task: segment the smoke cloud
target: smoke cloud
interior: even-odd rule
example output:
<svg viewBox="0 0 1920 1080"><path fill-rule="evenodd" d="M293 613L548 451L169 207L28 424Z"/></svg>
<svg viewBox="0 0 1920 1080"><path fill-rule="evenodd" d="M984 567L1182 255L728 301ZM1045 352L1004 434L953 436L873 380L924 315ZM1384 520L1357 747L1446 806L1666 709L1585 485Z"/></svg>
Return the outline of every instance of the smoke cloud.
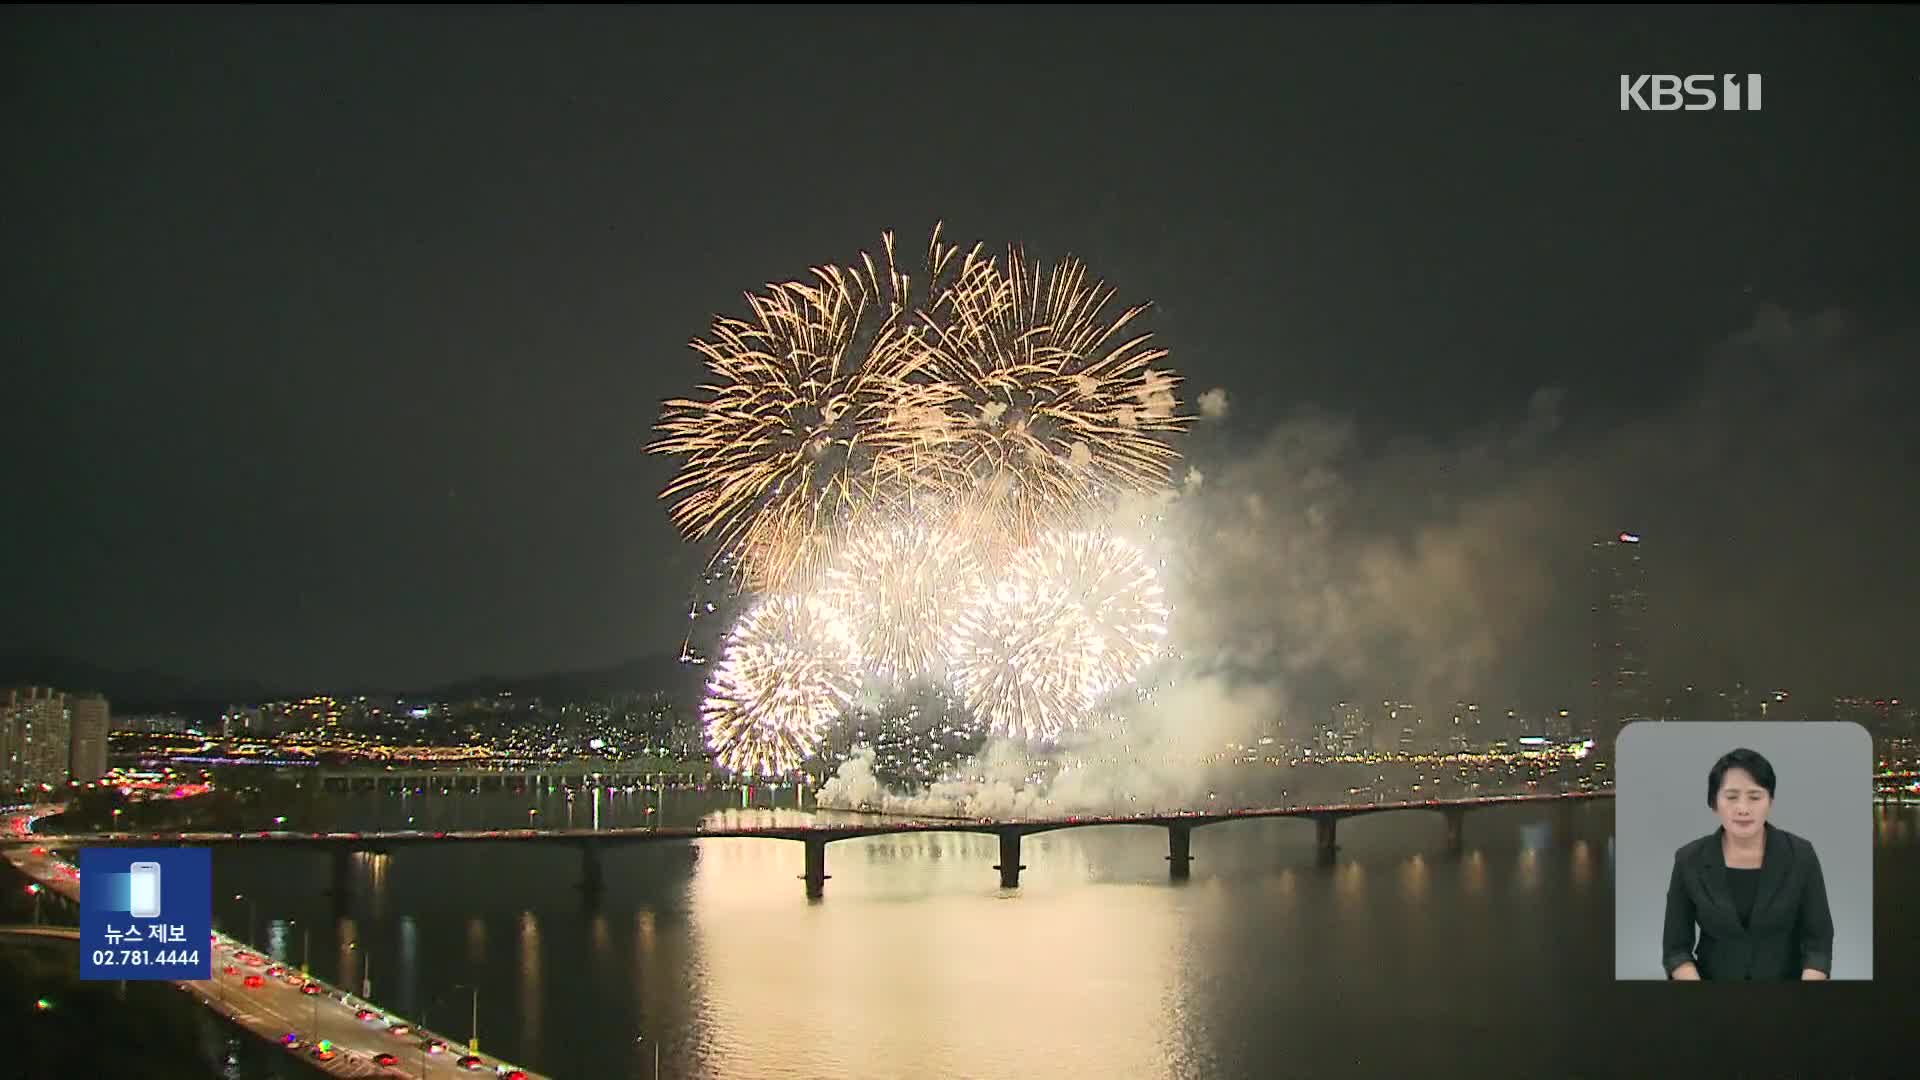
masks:
<svg viewBox="0 0 1920 1080"><path fill-rule="evenodd" d="M1845 314L1768 311L1710 351L1693 387L1666 406L1612 423L1564 387L1543 387L1478 428L1441 440L1368 434L1362 418L1305 407L1263 433L1231 432L1188 461L1176 492L1145 508L1160 516L1177 661L1147 704L1127 710L1124 730L1083 733L1037 766L1022 749L996 742L967 770L911 799L878 791L868 763L848 762L822 799L907 813L1012 816L1203 805L1215 792L1222 750L1280 731L1298 737L1338 699L1411 701L1430 718L1457 699L1533 711L1588 708L1586 556L1591 542L1627 528L1643 535L1652 604L1649 642L1656 693L1686 685L1788 687L1807 701L1845 692L1895 693L1914 644L1920 577L1906 571L1919 522L1911 495L1912 423L1899 404L1912 399L1914 335L1871 335ZM1219 388L1200 395L1203 416L1225 417L1228 393Z"/></svg>

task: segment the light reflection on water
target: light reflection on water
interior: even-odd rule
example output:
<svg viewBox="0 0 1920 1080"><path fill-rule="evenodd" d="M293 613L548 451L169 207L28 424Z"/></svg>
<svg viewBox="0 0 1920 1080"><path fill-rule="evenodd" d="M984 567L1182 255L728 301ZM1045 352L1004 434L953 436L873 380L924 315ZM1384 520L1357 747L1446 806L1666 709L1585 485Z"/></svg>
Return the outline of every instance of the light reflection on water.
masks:
<svg viewBox="0 0 1920 1080"><path fill-rule="evenodd" d="M821 1077L1193 1077L1354 1075L1357 1061L1410 1070L1435 1046L1456 1046L1460 1064L1506 1075L1501 1056L1532 1045L1538 1061L1578 1043L1612 970L1611 807L1583 807L1568 836L1523 807L1468 814L1464 853L1450 857L1433 815L1384 815L1341 822L1339 863L1316 866L1310 822L1246 822L1196 831L1192 881L1168 882L1165 830L1132 826L1027 836L1019 890L998 888L999 843L989 834L916 834L836 842L828 847L825 900L808 904L801 891L802 845L754 838L605 848L606 891L596 908L582 901L578 852L560 845L398 848L378 874L358 866L356 913L323 948L328 864L309 855L224 852L215 862L221 890L260 895L261 919L320 917L313 949L348 972L356 936L392 976L374 994L392 1008L416 1010L455 984L479 982L483 1046L557 1076L649 1076L654 1038L660 1038L665 1076L799 1080ZM713 809L713 822L766 826L812 820L790 809L705 807L680 794L680 815ZM498 798L501 828L524 819L531 792ZM601 821L620 823L642 800L608 799ZM436 1027L464 1036L459 1006L435 1011Z"/></svg>

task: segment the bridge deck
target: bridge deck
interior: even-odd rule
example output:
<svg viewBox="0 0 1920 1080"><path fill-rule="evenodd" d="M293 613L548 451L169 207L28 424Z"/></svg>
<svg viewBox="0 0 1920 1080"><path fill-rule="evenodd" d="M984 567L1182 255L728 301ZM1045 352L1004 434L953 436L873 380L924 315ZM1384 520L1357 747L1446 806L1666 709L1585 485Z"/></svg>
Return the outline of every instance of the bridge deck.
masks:
<svg viewBox="0 0 1920 1080"><path fill-rule="evenodd" d="M280 831L238 833L214 832L106 833L71 837L90 846L166 845L185 844L216 846L271 844L316 847L384 847L439 843L552 842L605 844L732 837L832 841L863 837L917 833L1032 834L1069 829L1120 825L1194 828L1234 821L1285 817L1336 818L1409 810L1441 811L1477 809L1511 805L1566 803L1613 797L1610 791L1496 796L1462 799L1264 808L1212 812L1153 812L1133 815L1079 816L1045 819L896 819L795 825L719 828L685 826L554 829L422 830L317 833ZM61 837L37 835L27 842L59 846Z"/></svg>

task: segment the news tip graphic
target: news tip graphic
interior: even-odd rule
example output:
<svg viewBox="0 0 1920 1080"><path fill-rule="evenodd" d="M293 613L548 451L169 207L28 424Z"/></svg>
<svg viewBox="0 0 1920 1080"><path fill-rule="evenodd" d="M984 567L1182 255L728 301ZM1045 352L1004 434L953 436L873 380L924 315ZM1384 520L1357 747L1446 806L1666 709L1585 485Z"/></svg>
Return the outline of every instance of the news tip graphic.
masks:
<svg viewBox="0 0 1920 1080"><path fill-rule="evenodd" d="M80 853L81 921L81 980L205 980L211 978L211 852L204 848L131 849L121 848L83 848Z"/></svg>

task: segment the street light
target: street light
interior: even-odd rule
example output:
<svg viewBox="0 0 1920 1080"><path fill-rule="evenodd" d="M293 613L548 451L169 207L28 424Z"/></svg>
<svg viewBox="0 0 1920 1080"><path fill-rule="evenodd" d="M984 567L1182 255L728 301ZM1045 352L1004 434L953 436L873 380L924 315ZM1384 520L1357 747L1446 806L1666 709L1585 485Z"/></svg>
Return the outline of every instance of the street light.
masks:
<svg viewBox="0 0 1920 1080"><path fill-rule="evenodd" d="M288 926L301 926L303 931L303 944L300 965L301 972L303 976L311 975L308 960L310 951L311 926L301 924L299 920L288 920Z"/></svg>
<svg viewBox="0 0 1920 1080"><path fill-rule="evenodd" d="M462 989L470 990L472 994L472 1005L469 1052L478 1054L477 1021L477 1002L478 988L477 984L456 984L448 989L446 993L422 1010L420 1018L420 1028L427 1029L431 1011L446 1002L446 997L455 991ZM427 1066L426 1036L423 1036L421 1044L421 1076L425 1078Z"/></svg>
<svg viewBox="0 0 1920 1080"><path fill-rule="evenodd" d="M660 1074L660 1041L656 1039L651 1041L653 1052L653 1059L652 1080L659 1080ZM649 1043L648 1039L643 1034L636 1037L636 1043L640 1044Z"/></svg>
<svg viewBox="0 0 1920 1080"><path fill-rule="evenodd" d="M41 920L41 896L43 891L42 886L37 883L33 883L26 886L27 892L34 897L34 911L33 924L37 926Z"/></svg>
<svg viewBox="0 0 1920 1080"><path fill-rule="evenodd" d="M371 952L366 952L360 958L361 979L360 992L360 998L371 1000L370 974ZM350 951L361 951L357 942L351 942L347 945Z"/></svg>
<svg viewBox="0 0 1920 1080"><path fill-rule="evenodd" d="M252 948L256 939L256 923L257 907L254 899L244 894L235 894L232 899L236 902L246 902L249 913L247 945Z"/></svg>

